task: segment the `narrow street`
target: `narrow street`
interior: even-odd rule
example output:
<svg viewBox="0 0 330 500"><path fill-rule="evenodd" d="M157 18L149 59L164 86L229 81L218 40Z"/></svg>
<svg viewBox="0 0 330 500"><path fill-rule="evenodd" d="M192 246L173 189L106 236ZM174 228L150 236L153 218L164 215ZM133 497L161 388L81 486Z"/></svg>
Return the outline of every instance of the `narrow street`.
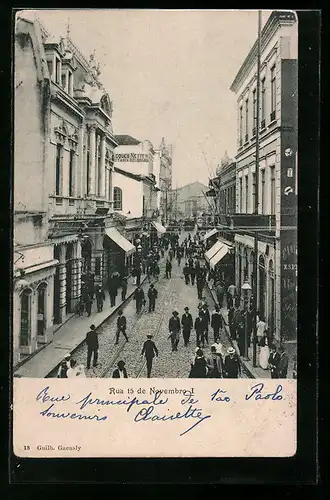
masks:
<svg viewBox="0 0 330 500"><path fill-rule="evenodd" d="M166 259L161 259L160 266L161 271L159 282L152 280L158 292L155 312L148 313L148 301L140 314L136 315L135 301L131 299L122 310L127 319L127 331L129 343L121 336L118 345L115 345L117 315L112 316L98 329L99 343L99 353L98 366L85 372L88 377L98 377L111 378L116 365L119 360L124 360L129 378L147 377L145 358L141 356L141 350L147 334L151 334L159 352L158 358L154 358L151 376L159 378L184 378L189 376L191 362L195 354L196 344L196 335L194 329L192 332L189 347L184 347L181 333L178 351L172 353L168 329L168 322L173 310L177 310L181 316L184 311L184 307L188 306L194 321L197 315L198 298L196 285L186 285L184 279L182 271L184 261L183 259L180 268L174 258L172 262L172 276L169 280L165 278L164 265ZM85 342L72 353L78 364L83 363L86 367L87 348ZM209 290L205 288L204 293L211 312L215 306ZM203 350L206 357L210 352L210 347L213 342L213 333L210 327L209 338L209 345ZM224 332L221 341L226 349L230 344ZM142 286L146 297L150 285L147 279ZM55 371L49 376L56 376ZM105 300L109 300L108 293ZM243 372L242 377L247 377Z"/></svg>

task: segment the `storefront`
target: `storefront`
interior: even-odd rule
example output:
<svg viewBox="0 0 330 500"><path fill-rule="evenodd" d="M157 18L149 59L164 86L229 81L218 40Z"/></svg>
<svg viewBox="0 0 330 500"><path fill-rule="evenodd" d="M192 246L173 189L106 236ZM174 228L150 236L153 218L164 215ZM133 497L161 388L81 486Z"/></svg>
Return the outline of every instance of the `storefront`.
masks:
<svg viewBox="0 0 330 500"><path fill-rule="evenodd" d="M113 272L118 272L122 274L125 270L130 267L130 257L136 252L136 247L127 239L114 227L105 228L104 242L103 240L104 252L106 255L106 260L107 264L106 269L106 280L110 277Z"/></svg>

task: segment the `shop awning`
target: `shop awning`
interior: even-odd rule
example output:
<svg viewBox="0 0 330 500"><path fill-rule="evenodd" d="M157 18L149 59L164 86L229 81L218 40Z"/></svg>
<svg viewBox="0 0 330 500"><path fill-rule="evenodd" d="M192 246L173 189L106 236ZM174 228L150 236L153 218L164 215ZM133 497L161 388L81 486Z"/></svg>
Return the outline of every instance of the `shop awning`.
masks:
<svg viewBox="0 0 330 500"><path fill-rule="evenodd" d="M156 222L153 221L152 224L159 233L164 234L166 232L166 228L162 225L160 223Z"/></svg>
<svg viewBox="0 0 330 500"><path fill-rule="evenodd" d="M218 232L216 228L213 228L213 229L209 231L203 236L203 240L205 241L216 234L218 233L216 232Z"/></svg>
<svg viewBox="0 0 330 500"><path fill-rule="evenodd" d="M231 247L227 245L223 242L223 241L219 240L205 253L205 258L206 260L209 264L211 268L212 268L225 257L226 254L230 251Z"/></svg>
<svg viewBox="0 0 330 500"><path fill-rule="evenodd" d="M209 263L211 268L214 268L216 264L222 260L229 251L230 249L231 248L224 244L223 244L221 248L211 259Z"/></svg>
<svg viewBox="0 0 330 500"><path fill-rule="evenodd" d="M223 246L223 242L222 242L219 240L205 253L205 258L208 263L210 262L210 261L214 256L221 248Z"/></svg>
<svg viewBox="0 0 330 500"><path fill-rule="evenodd" d="M122 248L122 249L125 253L127 257L136 251L136 247L123 236L121 234L115 227L110 227L112 228L106 228L105 231L106 235L115 243Z"/></svg>

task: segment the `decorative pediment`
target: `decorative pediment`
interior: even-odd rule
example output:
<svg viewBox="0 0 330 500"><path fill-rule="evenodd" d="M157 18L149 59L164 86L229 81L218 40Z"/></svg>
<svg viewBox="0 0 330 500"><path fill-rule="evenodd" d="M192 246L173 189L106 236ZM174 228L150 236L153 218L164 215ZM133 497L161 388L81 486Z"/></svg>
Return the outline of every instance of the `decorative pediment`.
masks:
<svg viewBox="0 0 330 500"><path fill-rule="evenodd" d="M64 119L58 126L54 128L55 136L58 143L64 144L65 141L68 135L68 129L64 121Z"/></svg>
<svg viewBox="0 0 330 500"><path fill-rule="evenodd" d="M76 150L78 145L79 139L78 133L78 129L74 127L72 132L68 137L68 139L69 145L71 149Z"/></svg>

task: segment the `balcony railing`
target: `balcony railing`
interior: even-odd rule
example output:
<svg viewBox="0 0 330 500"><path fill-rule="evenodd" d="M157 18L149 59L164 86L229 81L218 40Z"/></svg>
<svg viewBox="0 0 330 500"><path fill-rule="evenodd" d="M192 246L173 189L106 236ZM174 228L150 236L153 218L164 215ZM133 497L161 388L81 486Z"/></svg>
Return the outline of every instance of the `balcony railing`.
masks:
<svg viewBox="0 0 330 500"><path fill-rule="evenodd" d="M273 232L275 229L276 220L275 219L275 215L255 214L236 214L229 215L231 214L219 215L219 222L221 225L238 232L242 230L249 231L268 231Z"/></svg>

